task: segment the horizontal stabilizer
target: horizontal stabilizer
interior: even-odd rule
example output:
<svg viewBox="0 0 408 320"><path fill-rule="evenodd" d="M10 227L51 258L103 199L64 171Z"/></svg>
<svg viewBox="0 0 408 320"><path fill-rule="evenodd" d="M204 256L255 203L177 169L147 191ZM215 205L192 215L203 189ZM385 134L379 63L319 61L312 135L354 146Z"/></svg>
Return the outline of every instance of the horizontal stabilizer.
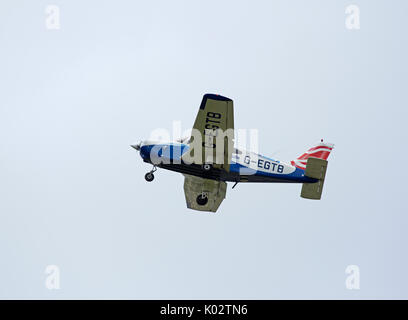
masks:
<svg viewBox="0 0 408 320"><path fill-rule="evenodd" d="M310 199L320 200L321 198L322 191L326 173L328 161L317 158L312 157L308 158L305 172L305 176L312 178L318 179L318 181L314 183L303 183L301 193L301 197L305 198Z"/></svg>

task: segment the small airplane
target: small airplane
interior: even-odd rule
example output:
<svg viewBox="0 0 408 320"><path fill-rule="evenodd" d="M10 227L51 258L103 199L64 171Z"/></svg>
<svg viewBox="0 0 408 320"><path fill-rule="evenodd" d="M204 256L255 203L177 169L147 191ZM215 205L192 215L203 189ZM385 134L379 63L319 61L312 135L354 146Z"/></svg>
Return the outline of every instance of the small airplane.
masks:
<svg viewBox="0 0 408 320"><path fill-rule="evenodd" d="M322 190L327 168L328 158L334 146L333 144L321 142L307 151L291 162L287 163L234 147L234 124L233 101L226 97L215 94L205 94L203 98L193 127L191 136L174 142L151 141L147 140L131 146L139 152L144 162L153 164L153 169L144 176L147 182L153 181L157 167L181 173L185 176L184 185L184 190L186 202L188 208L201 211L216 212L226 195L227 182L235 182L233 189L238 183L247 182L292 183L302 183L301 197L309 199L321 199Z"/></svg>

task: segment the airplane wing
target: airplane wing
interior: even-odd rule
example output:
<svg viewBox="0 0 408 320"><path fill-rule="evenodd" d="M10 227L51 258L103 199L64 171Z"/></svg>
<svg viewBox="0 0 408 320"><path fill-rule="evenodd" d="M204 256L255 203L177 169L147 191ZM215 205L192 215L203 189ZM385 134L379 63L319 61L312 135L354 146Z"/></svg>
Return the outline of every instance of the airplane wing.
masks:
<svg viewBox="0 0 408 320"><path fill-rule="evenodd" d="M193 130L196 129L201 135L201 139L203 148L201 148L200 164L213 163L213 167L218 168L222 168L228 171L233 148L234 126L233 101L229 98L213 94L205 94L202 100L198 114L194 123ZM217 129L221 129L223 133L229 132L229 134L225 135L223 148L216 148L216 142ZM221 161L217 164L215 159L221 159ZM192 143L195 139L191 139Z"/></svg>
<svg viewBox="0 0 408 320"><path fill-rule="evenodd" d="M221 203L226 196L226 192L227 186L226 182L207 179L189 175L184 174L185 178L184 185L184 190L186 201L187 207L191 209L202 211L216 212Z"/></svg>

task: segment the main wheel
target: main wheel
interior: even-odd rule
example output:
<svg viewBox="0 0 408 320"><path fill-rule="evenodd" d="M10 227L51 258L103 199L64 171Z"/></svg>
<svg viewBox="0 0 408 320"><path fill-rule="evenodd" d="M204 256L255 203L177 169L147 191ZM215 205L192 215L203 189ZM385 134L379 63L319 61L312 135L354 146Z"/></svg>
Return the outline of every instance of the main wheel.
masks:
<svg viewBox="0 0 408 320"><path fill-rule="evenodd" d="M212 167L212 165L210 164L205 164L204 163L203 168L205 171L210 171Z"/></svg>
<svg viewBox="0 0 408 320"><path fill-rule="evenodd" d="M208 202L208 198L206 195L204 198L202 194L200 194L196 199L197 204L203 206L207 204Z"/></svg>
<svg viewBox="0 0 408 320"><path fill-rule="evenodd" d="M149 172L145 174L145 180L149 182L153 181L154 179L154 174L150 172Z"/></svg>

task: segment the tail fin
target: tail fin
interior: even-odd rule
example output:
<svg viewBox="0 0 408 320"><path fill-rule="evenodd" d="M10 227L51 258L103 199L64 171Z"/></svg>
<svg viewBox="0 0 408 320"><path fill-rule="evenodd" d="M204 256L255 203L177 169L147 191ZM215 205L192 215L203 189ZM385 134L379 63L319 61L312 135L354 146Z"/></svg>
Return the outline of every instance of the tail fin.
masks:
<svg viewBox="0 0 408 320"><path fill-rule="evenodd" d="M306 168L307 161L309 157L312 157L320 159L327 160L331 152L334 147L334 145L329 143L323 143L323 140L322 142L315 146L311 148L303 154L296 159L291 161L291 164L297 168L305 170Z"/></svg>

